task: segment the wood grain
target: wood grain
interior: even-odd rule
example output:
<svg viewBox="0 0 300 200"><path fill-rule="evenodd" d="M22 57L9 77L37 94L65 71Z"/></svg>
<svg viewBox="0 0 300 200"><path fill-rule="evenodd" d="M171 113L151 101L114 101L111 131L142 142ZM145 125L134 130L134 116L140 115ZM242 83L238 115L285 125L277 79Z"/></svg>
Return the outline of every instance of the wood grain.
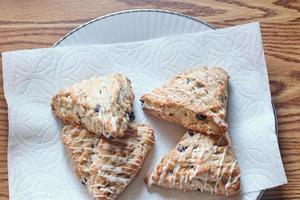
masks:
<svg viewBox="0 0 300 200"><path fill-rule="evenodd" d="M79 25L98 16L126 9L147 8L165 9L191 15L221 28L258 20L261 24L263 40L272 94L277 108L279 131L279 141L281 152L289 183L283 186L266 191L263 198L272 200L291 199L300 199L300 99L300 1L292 0L267 1L203 0L179 0L175 1L161 0L105 0L101 1L89 0L56 0L44 1L32 0L28 1L0 0L0 52L11 50L30 48L49 47L61 37L68 32ZM7 106L4 98L2 82L2 69L1 67L0 105L0 200L8 199L7 158L7 143L8 135Z"/></svg>

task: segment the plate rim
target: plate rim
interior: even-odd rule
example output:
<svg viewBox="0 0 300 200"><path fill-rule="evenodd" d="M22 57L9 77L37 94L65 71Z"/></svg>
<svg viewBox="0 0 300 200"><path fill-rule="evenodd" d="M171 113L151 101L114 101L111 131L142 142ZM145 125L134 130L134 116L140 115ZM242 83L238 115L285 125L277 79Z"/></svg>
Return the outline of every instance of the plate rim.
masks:
<svg viewBox="0 0 300 200"><path fill-rule="evenodd" d="M146 12L144 13L151 12L155 12L168 14L175 15L189 19L202 24L214 30L218 29L214 26L210 24L199 19L197 19L189 15L173 11L158 9L130 9L128 10L119 11L107 14L97 17L82 24L70 31L62 37L56 42L52 45L52 48L58 47L60 43L66 39L68 37L80 29L83 28L88 25L106 18L111 17L118 15L130 13L139 12ZM275 133L278 138L278 122L275 104L274 100L271 97L271 102L273 110L274 119L275 123ZM265 191L266 190L261 190L258 195L256 199L256 200L260 200L263 195Z"/></svg>
<svg viewBox="0 0 300 200"><path fill-rule="evenodd" d="M216 30L216 27L201 20L199 20L191 16L184 14L172 11L157 9L129 9L131 10L126 10L110 13L96 18L88 21L80 25L69 32L59 39L52 47L56 47L63 41L68 37L80 29L83 28L88 25L106 18L118 15L130 13L139 12L155 12L168 14L175 15L189 19L202 24L206 26L215 30Z"/></svg>

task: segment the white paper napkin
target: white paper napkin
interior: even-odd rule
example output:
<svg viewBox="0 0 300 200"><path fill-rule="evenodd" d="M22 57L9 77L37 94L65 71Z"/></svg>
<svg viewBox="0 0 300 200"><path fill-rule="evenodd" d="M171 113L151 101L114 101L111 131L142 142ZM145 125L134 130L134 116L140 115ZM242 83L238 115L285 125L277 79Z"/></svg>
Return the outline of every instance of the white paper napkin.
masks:
<svg viewBox="0 0 300 200"><path fill-rule="evenodd" d="M176 190L167 190L155 187L150 192L146 190L143 181L144 177L152 170L162 156L175 146L185 131L182 127L145 115L142 111L138 99L143 93L148 92L161 84L172 76L189 68L197 66L222 66L230 75L229 108L229 123L231 136L241 170L241 176L243 193L261 190L287 183L275 132L274 118L260 31L258 22L245 25L194 34L188 34L132 43L90 46L79 46L58 48L27 50L3 53L4 88L9 110L9 137L8 152L9 186L10 199L15 200L40 199L71 200L88 199L85 190L75 176L69 157L60 141L60 129L62 125L53 115L50 106L50 98L61 88L96 74L103 75L117 72L124 73L131 79L136 97L135 107L136 121L150 124L155 128L156 143L146 160L139 175L120 198L124 199L193 199L202 197L204 199L216 199L212 195L198 192L184 192ZM234 199L243 199L242 194Z"/></svg>

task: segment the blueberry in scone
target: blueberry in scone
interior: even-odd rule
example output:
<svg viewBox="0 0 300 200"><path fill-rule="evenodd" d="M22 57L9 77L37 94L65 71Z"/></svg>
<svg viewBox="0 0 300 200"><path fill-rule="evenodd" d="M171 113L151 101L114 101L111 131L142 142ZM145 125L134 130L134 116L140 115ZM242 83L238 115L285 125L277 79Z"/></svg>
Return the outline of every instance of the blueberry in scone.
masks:
<svg viewBox="0 0 300 200"><path fill-rule="evenodd" d="M70 155L77 174L82 183L86 188L91 197L95 200L109 200L116 199L126 188L137 174L141 167L147 154L154 142L154 138L153 129L147 125L134 123L129 125L123 138L114 138L108 139L102 136L96 135L79 126L68 125L63 128L61 132L61 137L62 141Z"/></svg>
<svg viewBox="0 0 300 200"><path fill-rule="evenodd" d="M211 192L213 194L223 196L231 196L240 192L240 169L230 143L227 132L224 136L214 135L208 135L197 132L187 131L175 148L174 148L162 158L154 170L145 180L148 187L149 187L153 184L166 188L173 188L187 191L191 190Z"/></svg>
<svg viewBox="0 0 300 200"><path fill-rule="evenodd" d="M140 99L144 111L157 117L158 118L166 120L180 124L189 129L207 134L220 135L224 134L227 130L227 123L225 122L226 114L227 97L228 93L227 90L228 74L222 68L214 67L210 68L204 67L197 67L179 74L172 78L160 87L155 89L149 93L144 94Z"/></svg>
<svg viewBox="0 0 300 200"><path fill-rule="evenodd" d="M77 125L81 125L91 132L92 132L98 135L103 135L108 138L113 137L122 137L128 126L129 122L134 120L133 106L134 96L132 89L130 80L125 76L121 74L114 74L114 75L94 77L87 80L84 80L62 90L52 98L52 108L55 114L67 124Z"/></svg>

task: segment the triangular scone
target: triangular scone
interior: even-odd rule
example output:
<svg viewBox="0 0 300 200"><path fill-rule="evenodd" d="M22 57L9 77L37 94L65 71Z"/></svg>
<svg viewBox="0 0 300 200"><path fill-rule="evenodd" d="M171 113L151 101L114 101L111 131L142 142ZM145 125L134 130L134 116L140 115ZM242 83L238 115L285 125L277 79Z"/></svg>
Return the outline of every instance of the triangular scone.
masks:
<svg viewBox="0 0 300 200"><path fill-rule="evenodd" d="M103 135L108 138L117 136L122 137L130 121L134 120L133 107L134 95L132 89L130 80L126 76L119 74L113 74L115 75L96 77L82 81L62 90L52 98L52 107L56 115L67 124L78 125L82 125L88 130L98 135Z"/></svg>
<svg viewBox="0 0 300 200"><path fill-rule="evenodd" d="M228 75L222 68L212 67L214 68L200 67L198 68L194 68L177 75L168 81L161 87L153 90L153 91L142 96L140 100L145 111L159 118L180 124L189 129L208 134L223 135L227 129L227 124L225 123L227 98L227 89Z"/></svg>
<svg viewBox="0 0 300 200"><path fill-rule="evenodd" d="M240 186L240 169L231 147L225 136L210 136L192 131L188 131L174 149L162 158L160 162L150 176L145 179L147 186L149 187L154 184L167 188L173 188L185 190L193 190L210 192L216 195L229 196L233 195L239 192Z"/></svg>
<svg viewBox="0 0 300 200"><path fill-rule="evenodd" d="M154 142L154 136L153 131L149 126L140 124L131 124L128 130L123 138L106 139L106 138L97 136L78 126L76 127L71 125L65 126L62 130L62 141L71 155L77 174L94 200L106 200L115 199L121 193L137 174L143 163L145 157Z"/></svg>

